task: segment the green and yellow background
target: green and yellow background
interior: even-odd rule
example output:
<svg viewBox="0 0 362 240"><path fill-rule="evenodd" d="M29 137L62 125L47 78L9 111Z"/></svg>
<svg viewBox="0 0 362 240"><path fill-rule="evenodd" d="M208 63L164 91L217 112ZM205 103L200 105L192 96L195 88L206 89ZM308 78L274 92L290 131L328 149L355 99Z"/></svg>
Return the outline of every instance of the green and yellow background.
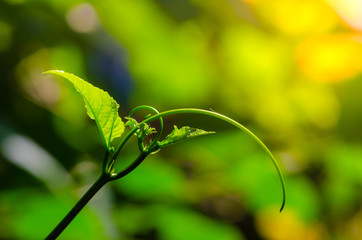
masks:
<svg viewBox="0 0 362 240"><path fill-rule="evenodd" d="M270 160L251 139L234 128L218 120L193 115L165 118L166 130L185 125L216 131L215 135L202 137L167 148L150 157L130 175L103 188L58 239L69 240L87 239L162 240L362 240L362 9L362 0L105 0L100 1L58 0L0 0L0 240L43 239L99 176L103 155L103 147L94 122L88 119L82 100L66 81L41 73L50 69L58 69L73 73L110 93L120 105L120 116L125 117L133 107L143 104L151 105L161 111L183 107L212 109L239 121L259 136L275 155L285 175L288 201L283 212L279 213L282 194L277 174ZM120 167L133 159L137 150L131 143L119 158Z"/></svg>

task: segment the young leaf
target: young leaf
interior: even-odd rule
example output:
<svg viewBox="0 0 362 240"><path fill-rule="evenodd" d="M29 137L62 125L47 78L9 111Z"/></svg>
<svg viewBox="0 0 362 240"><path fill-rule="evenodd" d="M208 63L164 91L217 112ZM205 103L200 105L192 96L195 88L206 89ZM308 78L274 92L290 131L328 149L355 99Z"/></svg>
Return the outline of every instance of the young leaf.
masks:
<svg viewBox="0 0 362 240"><path fill-rule="evenodd" d="M137 120L136 120L133 118L129 117L125 117L125 118L127 121L125 124L125 126L129 126L131 129L135 128L138 124Z"/></svg>
<svg viewBox="0 0 362 240"><path fill-rule="evenodd" d="M150 135L154 133L157 133L156 129L152 127L148 124L142 123L139 129L140 130L137 130L135 134L139 137L144 137ZM135 128L138 124L138 123L135 119L128 117L126 117L124 118L128 120L125 124L125 126L129 126L131 129Z"/></svg>
<svg viewBox="0 0 362 240"><path fill-rule="evenodd" d="M162 141L158 144L161 148L178 142L192 138L204 135L215 133L216 132L209 131L205 131L200 129L194 128L188 127L190 126L185 126L180 129L177 128L177 126L174 126L174 130Z"/></svg>
<svg viewBox="0 0 362 240"><path fill-rule="evenodd" d="M103 141L108 151L111 151L110 143L116 138L121 136L124 130L124 124L118 114L118 110L119 106L115 100L106 92L94 86L80 78L72 74L57 70L50 70L43 73L48 73L58 75L63 77L72 83L76 89L80 94L83 98L87 112L90 118L95 120L96 122Z"/></svg>

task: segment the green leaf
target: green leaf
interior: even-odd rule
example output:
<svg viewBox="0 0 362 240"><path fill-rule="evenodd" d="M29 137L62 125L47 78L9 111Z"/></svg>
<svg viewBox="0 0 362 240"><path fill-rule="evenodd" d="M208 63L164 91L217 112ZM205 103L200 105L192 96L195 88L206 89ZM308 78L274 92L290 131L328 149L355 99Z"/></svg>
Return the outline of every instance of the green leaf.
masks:
<svg viewBox="0 0 362 240"><path fill-rule="evenodd" d="M137 120L136 120L133 118L129 117L125 117L125 118L127 121L125 124L125 126L129 126L131 129L135 128L138 124Z"/></svg>
<svg viewBox="0 0 362 240"><path fill-rule="evenodd" d="M83 98L87 112L90 118L95 120L96 122L103 141L108 151L111 151L110 143L116 138L121 136L124 130L124 124L118 114L118 110L119 106L115 100L106 92L94 86L80 78L72 74L57 70L50 70L43 73L48 73L58 75L63 77L72 83L76 89L80 94Z"/></svg>
<svg viewBox="0 0 362 240"><path fill-rule="evenodd" d="M152 134L157 133L156 129L152 127L148 124L143 123L143 124L140 125L140 129L136 131L135 135L136 134L139 137L144 138L144 137ZM128 120L125 124L125 126L129 126L132 129L136 127L139 123L134 119L129 117L126 117L124 118Z"/></svg>
<svg viewBox="0 0 362 240"><path fill-rule="evenodd" d="M216 132L209 131L205 131L201 129L194 128L188 127L190 126L185 126L180 129L177 128L177 126L174 126L174 130L162 141L158 144L160 147L164 147L178 142L190 139L196 137L209 134L215 133Z"/></svg>
<svg viewBox="0 0 362 240"><path fill-rule="evenodd" d="M141 131L145 137L146 136L156 133L157 133L156 129L152 127L148 124L143 124L141 128Z"/></svg>

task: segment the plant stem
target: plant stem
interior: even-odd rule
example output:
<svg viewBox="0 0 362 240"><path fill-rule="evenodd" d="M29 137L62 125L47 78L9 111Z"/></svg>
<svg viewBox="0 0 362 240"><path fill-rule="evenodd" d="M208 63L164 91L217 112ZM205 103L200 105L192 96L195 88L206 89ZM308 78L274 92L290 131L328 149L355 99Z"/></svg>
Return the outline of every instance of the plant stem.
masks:
<svg viewBox="0 0 362 240"><path fill-rule="evenodd" d="M236 121L228 117L218 113L211 111L204 110L200 109L190 108L182 108L180 109L175 109L163 112L153 115L139 123L139 125L150 122L165 116L180 114L197 114L206 115L220 119L233 125L241 130L255 140L258 145L265 151L272 161L276 169L280 179L282 187L282 192L283 196L280 212L282 211L285 205L286 199L286 192L284 179L279 166L276 160L273 155L263 142L254 134L248 129L244 126ZM125 138L113 155L113 159L116 159L119 152L125 143L137 129L132 129Z"/></svg>
<svg viewBox="0 0 362 240"><path fill-rule="evenodd" d="M108 174L102 174L100 177L83 196L70 211L63 219L53 230L45 239L46 240L53 240L57 238L69 224L77 215L89 201L99 190L101 188L108 182L111 180Z"/></svg>
<svg viewBox="0 0 362 240"><path fill-rule="evenodd" d="M153 151L144 151L140 153L140 154L135 161L130 164L127 168L120 172L111 176L111 180L114 180L119 179L125 176L131 172L138 166L143 162L143 160Z"/></svg>

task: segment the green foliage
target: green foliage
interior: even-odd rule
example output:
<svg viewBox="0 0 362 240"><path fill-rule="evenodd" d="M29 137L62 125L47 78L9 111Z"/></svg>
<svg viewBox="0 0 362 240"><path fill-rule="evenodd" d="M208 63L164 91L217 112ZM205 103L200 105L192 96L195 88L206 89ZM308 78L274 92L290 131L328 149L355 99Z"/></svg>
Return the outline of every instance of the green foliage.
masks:
<svg viewBox="0 0 362 240"><path fill-rule="evenodd" d="M185 185L183 172L175 166L168 163L159 158L158 155L153 155L151 160L122 180L117 182L116 186L123 192L135 199L154 199L160 201L166 201L172 199L177 199L185 197Z"/></svg>
<svg viewBox="0 0 362 240"><path fill-rule="evenodd" d="M111 147L110 145L113 139L121 136L124 130L124 124L118 114L118 110L119 106L115 100L106 92L94 86L80 78L72 74L67 73L63 71L55 70L51 70L44 72L61 76L71 82L83 98L87 112L90 118L95 120L97 124L100 133L105 146L108 151L111 151Z"/></svg>
<svg viewBox="0 0 362 240"><path fill-rule="evenodd" d="M142 124L139 126L139 128L135 133L135 134L138 138L143 140L146 136L156 133L157 133L156 129L151 127L149 124ZM135 119L128 117L125 118L128 120L125 125L125 126L129 126L131 129L136 128L138 127L138 122Z"/></svg>
<svg viewBox="0 0 362 240"><path fill-rule="evenodd" d="M46 72L64 77L71 82L83 98L87 112L90 118L95 120L104 143L106 147L106 151L103 164L103 172L96 182L80 200L76 205L56 227L46 239L55 239L68 225L100 188L102 188L107 182L119 179L127 175L140 165L149 154L155 153L162 148L183 141L192 139L196 137L215 133L187 126L179 128L175 125L173 130L163 141L158 141L163 130L163 117L176 114L186 113L201 114L206 115L220 119L235 126L247 134L258 143L261 147L269 156L273 162L278 172L283 188L283 201L281 209L283 209L285 201L285 190L283 178L279 168L273 156L266 146L250 131L245 127L237 122L223 115L210 111L189 108L181 109L175 109L160 113L155 108L144 105L137 107L131 111L129 116L125 125L130 127L130 131L127 134L121 141L116 151L110 145L113 139L121 136L124 130L124 125L121 119L118 115L118 104L108 93L86 82L75 75L56 70L52 70ZM140 152L138 156L128 167L117 173L115 165L118 155L125 144L134 134L137 138ZM150 111L154 114L147 114L144 119L139 123L134 119L130 117L134 112L142 109ZM151 127L150 122L156 120L160 121L158 133L155 128ZM153 133L157 133L154 139L148 144L144 144L146 137L151 137ZM202 235L197 235L196 239L210 239L209 235L198 232ZM230 239L241 239L231 235ZM191 235L185 239L195 238ZM226 234L222 233L220 239ZM210 222L210 227L214 224ZM205 229L209 228L206 225Z"/></svg>
<svg viewBox="0 0 362 240"><path fill-rule="evenodd" d="M195 211L187 209L180 207L171 207L167 208L163 207L159 207L162 208L158 210L159 216L156 217L159 226L161 238L163 240L173 239L174 240L187 240L191 239L204 240L242 240L245 238L234 227L228 224L217 222L211 219L206 218L205 216ZM197 226L198 231L193 231L193 226Z"/></svg>
<svg viewBox="0 0 362 240"><path fill-rule="evenodd" d="M78 198L88 185L100 162L99 156L104 148L96 126L84 111L84 102L69 81L40 75L48 69L63 69L93 83L109 92L127 112L118 111L124 123L130 107L146 103L163 111L178 106L210 107L245 123L272 148L287 175L288 203L282 214L277 213L275 207L280 201L278 178L266 156L249 136L215 119L184 114L165 118L165 130L158 141L162 141L176 125L180 128L184 125L217 131L217 135L175 144L153 156L125 178L114 183L76 217L69 228L58 239L160 239L160 229L152 224L158 212L144 214L154 204L164 204L174 200L170 194L181 196L176 203L184 209L196 212L219 223L225 220L244 234L246 239L362 239L361 222L362 150L362 110L362 79L360 59L359 24L350 11L343 11L344 7L358 11L361 1L141 1L89 1L5 0L0 3L1 104L0 111L0 198L11 195L9 190L20 193L6 203L0 200L0 239L43 239ZM53 156L55 162L44 165L36 165L36 152L22 147L11 139L19 133ZM133 135L120 152L115 168L120 170L132 163L137 153L137 136ZM57 183L64 175L53 175L54 182L50 183L37 172L55 172L59 164L69 170L65 181ZM143 140L147 147L160 131L158 119L149 124L158 131ZM165 231L182 232L177 224L168 224L165 217ZM174 169L181 174L182 188L174 186ZM84 226L91 229L78 230L77 222L87 219ZM141 123L144 109L133 116ZM60 200L56 203L44 195L55 196ZM196 223L188 231L201 231ZM132 233L126 230L131 221L134 227ZM122 137L110 143L115 148ZM87 212L96 212L97 216L89 217ZM135 194L146 195L139 201ZM111 228L117 219L123 222ZM76 185L71 185L69 178L74 178ZM132 129L126 127L123 137ZM74 197L61 206L70 195ZM119 216L112 215L120 208ZM32 198L33 205L26 204ZM272 215L259 214L266 211ZM25 165L19 165L19 158Z"/></svg>
<svg viewBox="0 0 362 240"><path fill-rule="evenodd" d="M0 235L1 239L27 239L31 240L40 239L44 239L44 231L50 230L57 222L59 218L63 217L65 212L72 207L72 202L75 200L73 196L61 196L56 197L50 193L45 193L38 190L32 192L25 190L13 191L5 191L0 194L0 202L1 206L13 212L16 216L16 221L6 215L2 215L2 217L7 219L8 227L11 232L7 233L0 227L1 231ZM84 235L89 235L86 239L94 240L99 239L103 239L101 231L102 227L99 219L91 209L86 208L83 213L72 224L73 231L65 231L62 236L62 239L72 240L83 239ZM39 231L39 226L41 226L42 231Z"/></svg>
<svg viewBox="0 0 362 240"><path fill-rule="evenodd" d="M182 141L189 140L196 137L211 134L216 132L202 130L202 129L193 128L188 126L185 126L180 129L177 128L177 126L174 126L174 130L163 140L161 142L157 142L158 138L157 136L153 142L155 146L155 150L158 150L162 148ZM139 124L136 120L130 117L126 117L127 121L125 125L130 127L132 129L136 129L135 134L138 138L141 151L142 149L146 150L143 145L143 141L145 137L155 133L157 133L156 129L152 127L147 123L143 123ZM151 116L148 115L144 118L146 119ZM153 150L152 148L147 150ZM152 146L152 143L149 145Z"/></svg>
<svg viewBox="0 0 362 240"><path fill-rule="evenodd" d="M162 141L159 144L160 147L163 147L167 146L186 140L196 137L211 134L215 133L216 132L209 131L205 131L200 129L194 128L192 128L188 126L183 127L180 129L177 128L177 126L174 126L174 130Z"/></svg>

